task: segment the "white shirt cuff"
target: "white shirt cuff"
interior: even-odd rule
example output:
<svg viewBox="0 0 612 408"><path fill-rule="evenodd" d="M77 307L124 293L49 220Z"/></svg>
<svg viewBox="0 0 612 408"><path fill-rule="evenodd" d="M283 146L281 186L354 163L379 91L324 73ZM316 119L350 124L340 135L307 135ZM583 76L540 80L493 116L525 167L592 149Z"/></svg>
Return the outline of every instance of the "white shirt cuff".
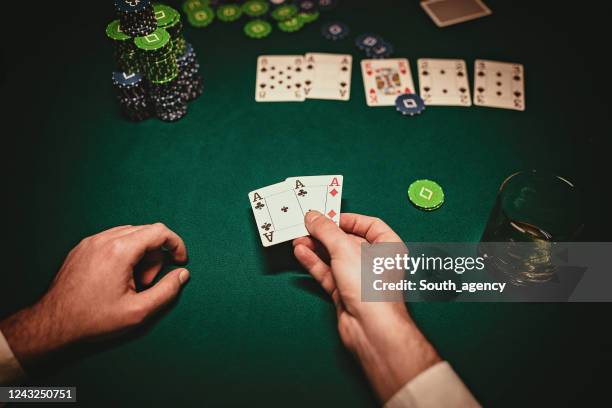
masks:
<svg viewBox="0 0 612 408"><path fill-rule="evenodd" d="M6 385L15 383L21 378L25 377L25 374L20 364L15 357L10 347L1 331L0 332L0 385Z"/></svg>
<svg viewBox="0 0 612 408"><path fill-rule="evenodd" d="M439 362L423 372L413 379L398 391L384 406L384 408L432 408L436 407L453 408L473 408L480 407L480 405L447 362Z"/></svg>

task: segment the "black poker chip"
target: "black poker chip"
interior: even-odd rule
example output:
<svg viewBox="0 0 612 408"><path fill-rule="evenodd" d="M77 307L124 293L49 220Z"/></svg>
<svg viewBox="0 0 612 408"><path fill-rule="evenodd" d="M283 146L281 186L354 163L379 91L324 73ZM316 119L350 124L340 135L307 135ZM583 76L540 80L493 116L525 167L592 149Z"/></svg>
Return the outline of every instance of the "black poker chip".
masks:
<svg viewBox="0 0 612 408"><path fill-rule="evenodd" d="M344 38L348 36L349 32L349 27L345 24L341 22L332 22L324 24L321 28L321 34L326 38L330 40L339 40Z"/></svg>

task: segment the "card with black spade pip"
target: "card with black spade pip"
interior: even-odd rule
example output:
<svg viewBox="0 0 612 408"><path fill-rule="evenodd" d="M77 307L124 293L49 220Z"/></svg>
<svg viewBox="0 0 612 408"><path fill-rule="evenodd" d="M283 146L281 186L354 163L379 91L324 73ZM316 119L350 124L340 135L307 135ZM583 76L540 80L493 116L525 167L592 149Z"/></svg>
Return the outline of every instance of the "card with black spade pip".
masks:
<svg viewBox="0 0 612 408"><path fill-rule="evenodd" d="M293 189L287 182L281 182L252 191L248 195L257 226L258 232L263 246L266 247L307 235L309 234L304 225L304 216L305 212L302 208Z"/></svg>
<svg viewBox="0 0 612 408"><path fill-rule="evenodd" d="M352 62L352 56L347 54L307 53L305 57L304 82L304 91L306 99L327 99L348 101L350 97Z"/></svg>
<svg viewBox="0 0 612 408"><path fill-rule="evenodd" d="M525 93L524 86L525 76L523 64L476 59L474 69L474 105L516 110L521 111L525 111Z"/></svg>
<svg viewBox="0 0 612 408"><path fill-rule="evenodd" d="M465 60L453 59L431 59L423 58L417 60L420 95L426 105L463 106L471 106L471 100Z"/></svg>
<svg viewBox="0 0 612 408"><path fill-rule="evenodd" d="M303 86L303 77L304 57L300 55L263 55L258 57L255 96L256 102L303 102L305 98Z"/></svg>
<svg viewBox="0 0 612 408"><path fill-rule="evenodd" d="M317 211L323 214L339 225L341 208L341 202L343 186L343 175L325 175L323 176L313 176L291 177L286 179L286 181L294 191L302 209L306 212L313 210Z"/></svg>

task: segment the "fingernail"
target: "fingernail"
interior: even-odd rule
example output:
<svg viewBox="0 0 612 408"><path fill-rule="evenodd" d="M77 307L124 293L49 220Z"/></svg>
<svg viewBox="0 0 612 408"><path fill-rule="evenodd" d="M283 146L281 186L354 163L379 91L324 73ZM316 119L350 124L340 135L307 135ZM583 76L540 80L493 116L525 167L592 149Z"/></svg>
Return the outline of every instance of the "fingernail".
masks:
<svg viewBox="0 0 612 408"><path fill-rule="evenodd" d="M305 216L305 221L308 225L309 224L313 222L322 215L321 213L317 211L311 210L312 211L308 211Z"/></svg>
<svg viewBox="0 0 612 408"><path fill-rule="evenodd" d="M188 280L190 275L188 270L187 269L183 269L179 274L179 278L178 276L181 285L182 285Z"/></svg>

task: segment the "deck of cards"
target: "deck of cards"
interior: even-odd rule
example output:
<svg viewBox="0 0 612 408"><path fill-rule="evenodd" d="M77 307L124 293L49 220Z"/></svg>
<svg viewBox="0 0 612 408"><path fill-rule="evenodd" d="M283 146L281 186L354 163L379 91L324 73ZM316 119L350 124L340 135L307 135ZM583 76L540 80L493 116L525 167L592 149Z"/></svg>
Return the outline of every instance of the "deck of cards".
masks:
<svg viewBox="0 0 612 408"><path fill-rule="evenodd" d="M419 96L427 106L455 106L470 107L472 103L466 61L459 59L445 59L421 58L417 61L419 88ZM525 111L524 69L521 64L478 59L474 65L474 105L516 110ZM361 61L361 66L366 102L369 107L390 106L396 105L396 99L399 95L416 93L409 61L403 57L393 59L367 59Z"/></svg>
<svg viewBox="0 0 612 408"><path fill-rule="evenodd" d="M288 241L296 238L309 235L304 224L304 217L307 212L313 210L320 212L339 225L340 219L343 179L343 175L327 175L323 176L313 176L291 177L282 182L251 191L248 196L262 244L265 247Z"/></svg>
<svg viewBox="0 0 612 408"><path fill-rule="evenodd" d="M256 102L302 102L308 99L319 99L348 101L350 97L352 62L352 55L344 54L308 53L304 55L261 55L257 61L257 68L255 98Z"/></svg>

